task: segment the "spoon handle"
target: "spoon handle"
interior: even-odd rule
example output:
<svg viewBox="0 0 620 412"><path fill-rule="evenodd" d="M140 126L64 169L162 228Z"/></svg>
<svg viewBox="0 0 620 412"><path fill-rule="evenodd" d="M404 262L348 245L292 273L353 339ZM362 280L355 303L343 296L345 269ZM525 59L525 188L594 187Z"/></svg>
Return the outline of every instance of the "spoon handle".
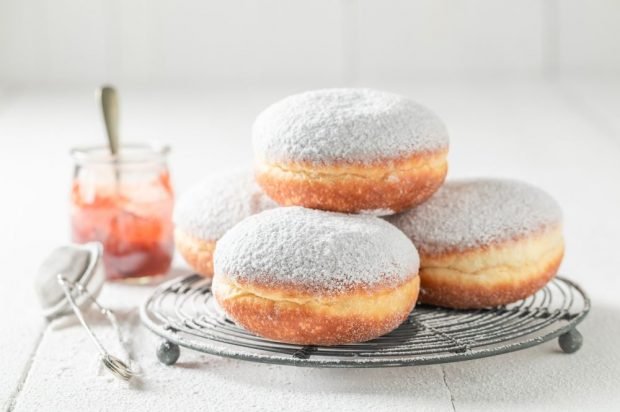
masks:
<svg viewBox="0 0 620 412"><path fill-rule="evenodd" d="M105 86L100 89L101 104L109 145L110 151L112 155L116 155L118 152L119 139L118 130L118 119L119 115L118 102L118 98L116 90L110 86Z"/></svg>

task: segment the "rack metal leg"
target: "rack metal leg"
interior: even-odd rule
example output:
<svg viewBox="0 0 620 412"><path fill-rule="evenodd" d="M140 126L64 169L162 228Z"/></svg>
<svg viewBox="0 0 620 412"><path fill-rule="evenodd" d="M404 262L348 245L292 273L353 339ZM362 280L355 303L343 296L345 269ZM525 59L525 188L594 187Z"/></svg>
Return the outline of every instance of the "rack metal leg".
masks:
<svg viewBox="0 0 620 412"><path fill-rule="evenodd" d="M569 331L559 336L558 340L560 348L562 349L562 351L569 354L578 351L581 347L583 343L583 336L575 327Z"/></svg>
<svg viewBox="0 0 620 412"><path fill-rule="evenodd" d="M157 357L162 364L168 365L172 365L176 363L179 358L180 354L180 349L178 345L166 340L162 340L158 346L156 352Z"/></svg>

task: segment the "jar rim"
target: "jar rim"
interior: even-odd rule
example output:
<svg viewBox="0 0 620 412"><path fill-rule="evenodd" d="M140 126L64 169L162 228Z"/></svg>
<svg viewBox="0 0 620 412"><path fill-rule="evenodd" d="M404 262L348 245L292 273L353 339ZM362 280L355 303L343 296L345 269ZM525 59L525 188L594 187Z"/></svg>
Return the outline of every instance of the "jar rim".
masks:
<svg viewBox="0 0 620 412"><path fill-rule="evenodd" d="M119 152L115 155L111 154L107 145L101 145L79 146L73 148L69 151L71 156L77 164L138 164L158 162L164 162L167 156L170 152L170 147L166 145L154 143L126 143L119 146Z"/></svg>

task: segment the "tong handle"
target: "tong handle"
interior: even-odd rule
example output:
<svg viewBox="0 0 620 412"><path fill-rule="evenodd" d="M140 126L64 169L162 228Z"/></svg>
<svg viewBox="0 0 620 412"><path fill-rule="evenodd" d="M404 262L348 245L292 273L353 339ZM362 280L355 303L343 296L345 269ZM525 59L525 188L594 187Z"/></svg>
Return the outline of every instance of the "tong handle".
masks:
<svg viewBox="0 0 620 412"><path fill-rule="evenodd" d="M86 321L73 293L75 291L82 295L86 296L89 300L97 306L100 311L109 321L112 325L122 348L126 351L127 359L130 359L129 353L126 349L126 342L122 334L115 314L109 309L102 306L81 284L72 282L65 278L62 274L57 274L57 280L63 291L74 313L98 349L101 355L102 362L107 369L115 376L120 379L127 381L139 373L130 368L127 364L118 358L110 354L104 347Z"/></svg>

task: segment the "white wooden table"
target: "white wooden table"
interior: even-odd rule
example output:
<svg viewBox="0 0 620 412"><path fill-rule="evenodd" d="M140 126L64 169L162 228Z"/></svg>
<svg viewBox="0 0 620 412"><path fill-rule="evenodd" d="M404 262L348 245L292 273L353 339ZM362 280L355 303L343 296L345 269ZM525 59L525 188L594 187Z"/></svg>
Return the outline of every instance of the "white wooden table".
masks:
<svg viewBox="0 0 620 412"><path fill-rule="evenodd" d="M0 206L0 257L4 282L0 289L0 405L15 411L52 410L361 410L480 410L517 409L542 410L606 410L618 408L620 380L620 252L620 81L567 81L558 83L497 81L482 83L435 83L403 85L376 85L412 96L436 110L444 118L451 133L450 176L494 175L520 178L539 185L554 195L564 208L567 251L561 272L579 282L593 297L593 310L580 328L585 340L582 350L572 356L561 353L555 343L492 358L448 365L367 370L311 369L255 364L203 355L183 349L178 365L169 368L158 363L154 354L157 339L140 325L136 309L152 288L114 284L105 286L102 301L120 312L124 327L133 333L134 350L145 372L141 381L126 387L98 367L96 351L80 326L70 322L62 327L44 324L31 286L39 263L52 248L68 241L68 193L72 169L67 150L73 145L103 142L102 125L91 91L54 92L0 91L0 175L3 179ZM171 169L179 193L201 177L217 169L251 163L249 132L253 118L267 103L304 87L282 87L262 90L167 92L125 91L122 96L122 134L126 141L154 139L172 143ZM102 322L101 333L109 333Z"/></svg>

